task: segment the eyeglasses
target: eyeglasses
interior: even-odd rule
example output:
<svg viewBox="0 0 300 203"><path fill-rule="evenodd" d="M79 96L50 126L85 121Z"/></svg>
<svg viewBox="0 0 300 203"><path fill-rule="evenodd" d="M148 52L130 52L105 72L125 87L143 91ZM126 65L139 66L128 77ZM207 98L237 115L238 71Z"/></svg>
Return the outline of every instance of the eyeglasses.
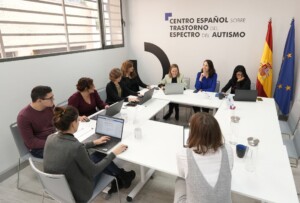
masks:
<svg viewBox="0 0 300 203"><path fill-rule="evenodd" d="M54 100L54 96L52 96L48 98L44 98L41 100L49 100L53 101Z"/></svg>

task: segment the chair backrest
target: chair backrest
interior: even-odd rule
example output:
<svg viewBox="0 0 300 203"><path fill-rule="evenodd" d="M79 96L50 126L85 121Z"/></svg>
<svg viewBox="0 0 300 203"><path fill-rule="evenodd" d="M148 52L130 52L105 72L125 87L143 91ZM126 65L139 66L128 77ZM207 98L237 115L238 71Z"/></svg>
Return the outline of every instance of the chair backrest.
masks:
<svg viewBox="0 0 300 203"><path fill-rule="evenodd" d="M29 150L28 149L25 145L22 137L20 133L16 122L15 122L10 125L10 129L13 136L14 140L19 152L20 156L20 158L21 158L29 154Z"/></svg>
<svg viewBox="0 0 300 203"><path fill-rule="evenodd" d="M66 107L68 104L68 100L66 100L59 103L55 105L57 106L60 107Z"/></svg>
<svg viewBox="0 0 300 203"><path fill-rule="evenodd" d="M107 96L106 92L106 88L101 88L97 90L98 93L102 101L106 101Z"/></svg>
<svg viewBox="0 0 300 203"><path fill-rule="evenodd" d="M42 184L44 190L53 198L58 201L66 203L75 203L75 202L74 198L67 181L64 175L62 174L50 174L43 172L36 167L31 157L30 156L29 161L30 165L37 175Z"/></svg>
<svg viewBox="0 0 300 203"><path fill-rule="evenodd" d="M299 122L300 116L300 100L295 100L294 102L287 121L291 131L294 134L295 133L297 126Z"/></svg>
<svg viewBox="0 0 300 203"><path fill-rule="evenodd" d="M186 77L183 78L183 79L187 86L187 89L190 89L190 78Z"/></svg>
<svg viewBox="0 0 300 203"><path fill-rule="evenodd" d="M217 81L216 85L215 92L219 92L220 86L220 81Z"/></svg>
<svg viewBox="0 0 300 203"><path fill-rule="evenodd" d="M298 155L298 159L300 156L300 130L296 130L293 141L294 143L295 148Z"/></svg>

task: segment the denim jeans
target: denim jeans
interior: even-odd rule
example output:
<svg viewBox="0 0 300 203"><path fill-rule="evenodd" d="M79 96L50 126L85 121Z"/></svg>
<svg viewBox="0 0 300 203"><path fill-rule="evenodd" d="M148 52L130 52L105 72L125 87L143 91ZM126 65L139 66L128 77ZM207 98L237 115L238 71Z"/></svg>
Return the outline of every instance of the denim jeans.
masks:
<svg viewBox="0 0 300 203"><path fill-rule="evenodd" d="M103 172L109 175L116 176L120 174L121 173L121 169L113 162L111 162L104 170ZM106 154L104 154L99 152L95 152L90 155L91 160L95 163L98 163L100 161L105 157L106 157Z"/></svg>
<svg viewBox="0 0 300 203"><path fill-rule="evenodd" d="M43 148L41 149L33 149L29 150L30 152L34 157L43 159L43 153L44 149Z"/></svg>

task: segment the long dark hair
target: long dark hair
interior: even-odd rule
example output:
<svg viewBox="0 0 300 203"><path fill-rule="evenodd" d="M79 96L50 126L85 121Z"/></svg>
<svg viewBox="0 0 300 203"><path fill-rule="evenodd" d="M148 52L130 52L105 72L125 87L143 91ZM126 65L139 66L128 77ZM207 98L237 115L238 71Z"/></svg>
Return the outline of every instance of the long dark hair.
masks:
<svg viewBox="0 0 300 203"><path fill-rule="evenodd" d="M238 72L242 72L243 75L245 79L249 79L248 75L247 75L245 67L242 65L237 65L234 70L233 72L232 79L232 80L235 84L237 81L236 73Z"/></svg>
<svg viewBox="0 0 300 203"><path fill-rule="evenodd" d="M209 68L208 72L209 70L209 74L208 77L211 77L216 73L213 62L211 60L207 59L202 63L207 62ZM200 71L203 72L203 70Z"/></svg>

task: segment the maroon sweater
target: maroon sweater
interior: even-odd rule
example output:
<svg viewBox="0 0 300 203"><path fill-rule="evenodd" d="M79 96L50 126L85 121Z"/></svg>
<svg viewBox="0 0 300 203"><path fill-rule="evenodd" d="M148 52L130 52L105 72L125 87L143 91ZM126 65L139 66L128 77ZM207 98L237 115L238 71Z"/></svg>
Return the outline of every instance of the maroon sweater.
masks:
<svg viewBox="0 0 300 203"><path fill-rule="evenodd" d="M90 94L90 96L91 104L86 103L80 92L77 92L72 95L68 100L68 105L72 105L74 107L78 109L79 113L80 116L85 115L85 116L89 116L93 114L97 111L96 107L98 107L99 110L104 109L107 104L101 100L101 99L96 90L94 92Z"/></svg>
<svg viewBox="0 0 300 203"><path fill-rule="evenodd" d="M44 148L45 143L48 136L49 135L55 132L56 130L52 122L53 116L53 108L50 107L45 109L42 111L38 111L34 109L29 105L22 109L19 113L17 119L18 128L20 132L24 142L28 149L40 149Z"/></svg>

